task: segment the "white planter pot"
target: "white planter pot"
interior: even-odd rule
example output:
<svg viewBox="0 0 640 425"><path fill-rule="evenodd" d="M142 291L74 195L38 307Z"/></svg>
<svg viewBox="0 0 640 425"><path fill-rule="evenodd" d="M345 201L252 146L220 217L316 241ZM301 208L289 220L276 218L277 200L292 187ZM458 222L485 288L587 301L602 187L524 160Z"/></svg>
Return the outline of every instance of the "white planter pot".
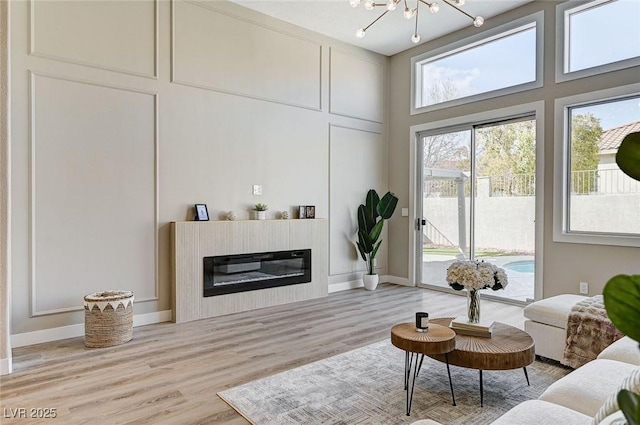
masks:
<svg viewBox="0 0 640 425"><path fill-rule="evenodd" d="M258 220L265 220L266 218L266 211L255 211L255 218Z"/></svg>
<svg viewBox="0 0 640 425"><path fill-rule="evenodd" d="M370 275L368 274L364 274L363 277L363 281L365 289L371 291L375 290L379 282L379 275L377 274Z"/></svg>

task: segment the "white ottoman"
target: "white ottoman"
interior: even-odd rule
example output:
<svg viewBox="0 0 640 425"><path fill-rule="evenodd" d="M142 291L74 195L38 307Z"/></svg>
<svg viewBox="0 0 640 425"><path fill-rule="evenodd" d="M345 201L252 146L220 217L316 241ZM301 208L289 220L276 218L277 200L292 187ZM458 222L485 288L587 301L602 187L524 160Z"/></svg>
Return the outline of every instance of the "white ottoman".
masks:
<svg viewBox="0 0 640 425"><path fill-rule="evenodd" d="M566 328L569 315L573 306L578 302L588 298L582 295L564 294L533 302L524 308L524 315L527 319L524 324L525 331L531 335L535 342L536 350L536 354L548 358L559 361L563 358L564 349L566 344Z"/></svg>

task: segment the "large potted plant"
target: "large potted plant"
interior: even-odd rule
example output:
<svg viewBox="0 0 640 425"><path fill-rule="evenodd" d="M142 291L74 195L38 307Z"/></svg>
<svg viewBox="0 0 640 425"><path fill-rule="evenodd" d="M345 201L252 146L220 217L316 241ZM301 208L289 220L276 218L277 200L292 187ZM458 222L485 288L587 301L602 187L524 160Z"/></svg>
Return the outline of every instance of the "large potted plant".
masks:
<svg viewBox="0 0 640 425"><path fill-rule="evenodd" d="M606 311L613 324L623 333L636 341L640 343L640 275L617 275L610 279L605 286L603 292ZM622 171L634 179L640 181L640 132L628 134L623 140L616 155L616 162ZM627 390L620 390L617 399L618 403L629 425L640 425L640 395Z"/></svg>
<svg viewBox="0 0 640 425"><path fill-rule="evenodd" d="M377 286L379 278L374 269L376 255L382 242L380 238L384 225L384 221L390 218L393 214L397 205L398 199L395 194L388 192L381 198L374 189L370 189L367 194L365 204L360 204L357 211L358 217L358 240L356 243L362 258L366 263L367 267L367 272L363 277L363 282L366 290L374 290Z"/></svg>

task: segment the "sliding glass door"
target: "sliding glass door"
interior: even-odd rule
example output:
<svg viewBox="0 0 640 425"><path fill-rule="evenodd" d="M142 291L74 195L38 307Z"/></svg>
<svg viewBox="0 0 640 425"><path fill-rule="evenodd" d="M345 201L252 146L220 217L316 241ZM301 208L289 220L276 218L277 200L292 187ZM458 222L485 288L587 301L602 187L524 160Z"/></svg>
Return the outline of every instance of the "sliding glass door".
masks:
<svg viewBox="0 0 640 425"><path fill-rule="evenodd" d="M416 224L417 240L416 252L418 268L416 272L421 285L442 289L449 288L446 282L446 268L457 259L478 259L485 260L504 268L508 275L510 284L506 290L484 292L486 296L495 296L523 302L534 298L535 266L535 199L536 151L535 118L528 116L499 122L485 123L432 131L420 135L418 139L418 194L419 217Z"/></svg>

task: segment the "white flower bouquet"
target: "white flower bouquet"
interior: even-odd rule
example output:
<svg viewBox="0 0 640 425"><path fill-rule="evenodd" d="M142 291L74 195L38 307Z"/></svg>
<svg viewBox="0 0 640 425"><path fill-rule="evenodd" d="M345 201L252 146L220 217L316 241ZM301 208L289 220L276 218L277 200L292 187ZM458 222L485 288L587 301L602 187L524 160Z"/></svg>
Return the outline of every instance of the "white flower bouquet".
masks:
<svg viewBox="0 0 640 425"><path fill-rule="evenodd" d="M504 269L487 262L475 260L473 261L457 261L450 265L447 271L446 280L451 287L456 290L469 289L476 290L489 288L493 290L505 289L509 283Z"/></svg>

